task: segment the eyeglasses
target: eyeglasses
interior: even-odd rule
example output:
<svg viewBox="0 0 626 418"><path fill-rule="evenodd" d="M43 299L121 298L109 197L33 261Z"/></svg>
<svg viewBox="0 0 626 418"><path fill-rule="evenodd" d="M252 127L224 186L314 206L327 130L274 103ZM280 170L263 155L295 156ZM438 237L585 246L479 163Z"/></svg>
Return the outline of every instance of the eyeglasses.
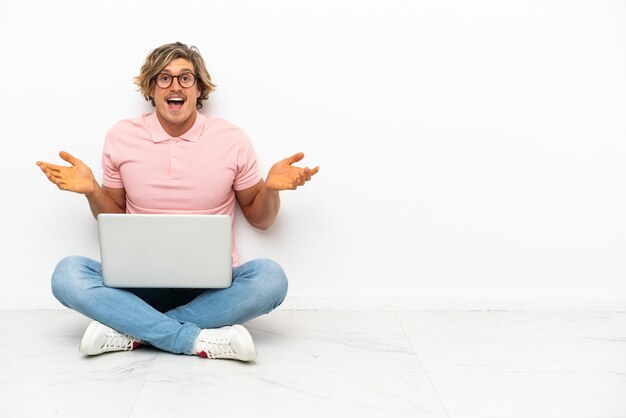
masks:
<svg viewBox="0 0 626 418"><path fill-rule="evenodd" d="M172 75L167 73L158 73L154 78L156 81L156 83L159 87L164 89L170 87L172 83L175 77L182 88L190 88L195 84L196 78L195 74L191 73L184 73L177 76Z"/></svg>

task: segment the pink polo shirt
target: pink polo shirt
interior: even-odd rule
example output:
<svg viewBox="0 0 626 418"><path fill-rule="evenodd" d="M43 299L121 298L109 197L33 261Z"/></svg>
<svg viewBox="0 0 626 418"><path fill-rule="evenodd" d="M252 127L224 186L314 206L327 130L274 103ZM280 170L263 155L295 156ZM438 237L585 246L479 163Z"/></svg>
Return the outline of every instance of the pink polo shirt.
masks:
<svg viewBox="0 0 626 418"><path fill-rule="evenodd" d="M106 136L102 158L103 184L111 188L124 188L126 193L126 212L133 214L225 214L234 217L235 205L235 191L244 190L257 184L262 179L258 171L254 150L249 139L243 130L222 119L208 116L198 113L191 129L178 138L171 137L162 127L155 113L148 113L132 119L120 121L111 128ZM239 264L235 245L233 245L233 264Z"/></svg>

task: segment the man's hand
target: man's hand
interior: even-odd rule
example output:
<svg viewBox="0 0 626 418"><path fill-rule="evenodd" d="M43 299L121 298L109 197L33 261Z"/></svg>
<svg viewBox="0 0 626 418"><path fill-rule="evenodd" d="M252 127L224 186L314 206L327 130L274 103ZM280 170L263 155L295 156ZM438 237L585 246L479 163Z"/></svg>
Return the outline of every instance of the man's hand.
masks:
<svg viewBox="0 0 626 418"><path fill-rule="evenodd" d="M305 155L302 153L298 153L288 158L284 159L273 165L268 174L265 184L268 189L277 191L284 190L294 190L299 186L303 186L305 182L311 180L311 177L319 171L319 165L312 169L307 167L303 168L293 166L291 165L303 159Z"/></svg>
<svg viewBox="0 0 626 418"><path fill-rule="evenodd" d="M91 169L80 160L66 152L62 151L58 155L64 160L72 165L69 167L55 165L43 162L36 163L39 167L46 175L50 181L56 185L59 189L78 193L88 195L94 192L96 182Z"/></svg>

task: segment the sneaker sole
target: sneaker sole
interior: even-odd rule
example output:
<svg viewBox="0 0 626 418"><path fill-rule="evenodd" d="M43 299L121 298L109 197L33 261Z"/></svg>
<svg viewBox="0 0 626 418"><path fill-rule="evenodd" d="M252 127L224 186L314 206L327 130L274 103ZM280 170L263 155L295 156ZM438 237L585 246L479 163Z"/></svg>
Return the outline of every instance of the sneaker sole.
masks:
<svg viewBox="0 0 626 418"><path fill-rule="evenodd" d="M256 350L253 339L250 334L246 328L240 325L232 325L232 329L236 330L239 335L246 341L246 346L252 347L252 351L248 353L248 357L240 357L240 360L245 361L256 361Z"/></svg>

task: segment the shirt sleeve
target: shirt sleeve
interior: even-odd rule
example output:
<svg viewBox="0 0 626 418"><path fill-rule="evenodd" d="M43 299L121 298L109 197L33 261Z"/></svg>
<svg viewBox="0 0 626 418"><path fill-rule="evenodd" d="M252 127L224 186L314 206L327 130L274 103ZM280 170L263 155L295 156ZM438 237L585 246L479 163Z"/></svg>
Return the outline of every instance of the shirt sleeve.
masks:
<svg viewBox="0 0 626 418"><path fill-rule="evenodd" d="M249 188L257 184L261 180L261 176L258 170L257 160L251 141L245 132L241 131L238 148L237 165L237 173L233 185L233 190L240 191Z"/></svg>
<svg viewBox="0 0 626 418"><path fill-rule="evenodd" d="M115 148L115 134L112 128L108 133L105 139L101 162L103 177L103 185L112 188L125 188L117 165L114 158Z"/></svg>

